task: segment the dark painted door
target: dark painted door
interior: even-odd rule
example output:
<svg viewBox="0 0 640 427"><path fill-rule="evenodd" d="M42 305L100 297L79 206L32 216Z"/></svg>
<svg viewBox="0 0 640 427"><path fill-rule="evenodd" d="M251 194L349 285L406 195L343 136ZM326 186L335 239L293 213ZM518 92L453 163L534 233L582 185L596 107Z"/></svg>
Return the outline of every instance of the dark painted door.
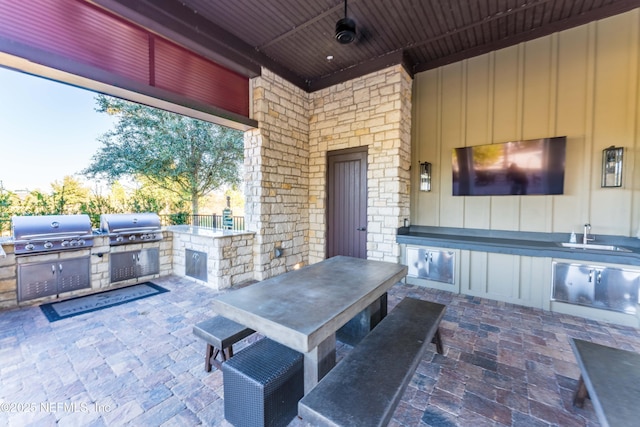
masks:
<svg viewBox="0 0 640 427"><path fill-rule="evenodd" d="M362 147L355 149L332 151L328 153L327 200L327 258L339 255L343 255L366 259L367 228L367 147Z"/></svg>

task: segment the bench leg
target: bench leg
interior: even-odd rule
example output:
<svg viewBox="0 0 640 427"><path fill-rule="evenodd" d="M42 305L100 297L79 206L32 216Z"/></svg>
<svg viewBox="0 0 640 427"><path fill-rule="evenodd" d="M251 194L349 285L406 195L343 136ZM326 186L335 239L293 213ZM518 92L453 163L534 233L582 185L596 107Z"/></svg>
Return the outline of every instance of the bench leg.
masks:
<svg viewBox="0 0 640 427"><path fill-rule="evenodd" d="M574 395L573 406L580 408L583 408L585 398L589 397L588 391L586 388L582 375L581 374L579 381L577 389Z"/></svg>
<svg viewBox="0 0 640 427"><path fill-rule="evenodd" d="M207 344L206 348L205 359L205 370L206 372L210 372L212 368L212 366L211 362L212 358L215 358L213 345ZM217 349L216 351L216 356L217 354Z"/></svg>
<svg viewBox="0 0 640 427"><path fill-rule="evenodd" d="M437 352L442 355L444 353L443 350L443 346L439 328L438 328L435 333L433 338L432 341L436 346Z"/></svg>
<svg viewBox="0 0 640 427"><path fill-rule="evenodd" d="M205 358L205 371L210 373L212 369L212 365L216 367L217 369L221 369L221 362L217 360L217 357L220 352L220 350L214 347L210 344L207 344ZM229 348L229 356L227 357L224 350L221 355L223 361L227 360L228 357L232 357L232 352Z"/></svg>

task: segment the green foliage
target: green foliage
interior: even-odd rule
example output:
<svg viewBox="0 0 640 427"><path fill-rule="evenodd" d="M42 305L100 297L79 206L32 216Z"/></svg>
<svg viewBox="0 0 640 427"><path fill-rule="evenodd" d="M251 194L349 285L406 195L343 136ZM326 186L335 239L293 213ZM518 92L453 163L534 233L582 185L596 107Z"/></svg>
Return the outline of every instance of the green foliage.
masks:
<svg viewBox="0 0 640 427"><path fill-rule="evenodd" d="M188 224L190 216L190 213L186 212L178 212L180 213L169 214L168 217L168 225L175 225Z"/></svg>
<svg viewBox="0 0 640 427"><path fill-rule="evenodd" d="M10 221L12 214L12 208L15 203L16 199L16 195L15 194L4 189L0 180L0 235L3 235L3 233L10 231L11 226Z"/></svg>
<svg viewBox="0 0 640 427"><path fill-rule="evenodd" d="M10 230L11 217L15 215L88 214L94 227L98 227L101 213L154 212L160 213L167 212L184 212L186 207L184 202L176 201L174 196L160 190L154 191L144 187L128 191L119 183L114 183L108 195L94 193L79 181L71 177L65 177L61 183L56 182L51 185L51 193L45 193L38 190L33 191L26 195L21 197L0 187L0 232L7 234Z"/></svg>
<svg viewBox="0 0 640 427"><path fill-rule="evenodd" d="M192 213L197 214L199 199L215 189L225 185L233 185L239 182L239 168L243 158L243 136L242 132L199 120L119 99L99 95L96 99L98 106L97 111L119 117L115 128L100 137L102 146L92 159L92 163L82 172L89 177L104 178L111 182L124 178L133 178L154 188L167 191L178 197L180 201L191 203Z"/></svg>

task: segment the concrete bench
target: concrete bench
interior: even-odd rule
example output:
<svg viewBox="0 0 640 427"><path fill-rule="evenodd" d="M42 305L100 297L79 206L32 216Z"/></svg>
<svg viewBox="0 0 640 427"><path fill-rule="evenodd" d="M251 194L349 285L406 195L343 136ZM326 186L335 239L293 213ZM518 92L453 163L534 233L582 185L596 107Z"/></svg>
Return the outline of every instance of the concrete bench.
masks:
<svg viewBox="0 0 640 427"><path fill-rule="evenodd" d="M204 340L207 344L205 356L205 371L210 372L213 363L219 370L222 363L233 356L233 344L254 333L255 331L233 321L221 316L216 316L194 325L193 330L194 335ZM219 353L221 356L221 362L216 359Z"/></svg>
<svg viewBox="0 0 640 427"><path fill-rule="evenodd" d="M574 396L574 406L582 408L585 398L589 397L600 422L601 426L627 426L638 425L640 418L640 407L638 403L640 399L640 354L572 338L571 343L581 374L576 392Z"/></svg>
<svg viewBox="0 0 640 427"><path fill-rule="evenodd" d="M412 298L405 298L340 362L298 403L298 414L304 421L316 426L382 426L387 425L428 346L435 339L438 351L442 353L442 343L438 330L440 322L446 309L444 305Z"/></svg>

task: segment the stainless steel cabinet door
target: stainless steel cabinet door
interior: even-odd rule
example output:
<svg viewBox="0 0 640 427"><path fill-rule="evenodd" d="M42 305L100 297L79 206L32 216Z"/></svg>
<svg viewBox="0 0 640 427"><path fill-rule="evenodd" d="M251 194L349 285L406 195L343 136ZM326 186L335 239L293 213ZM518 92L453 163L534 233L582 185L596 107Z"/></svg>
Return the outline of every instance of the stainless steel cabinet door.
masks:
<svg viewBox="0 0 640 427"><path fill-rule="evenodd" d="M57 294L57 270L54 263L49 262L38 263L18 265L18 301L20 302L28 300Z"/></svg>
<svg viewBox="0 0 640 427"><path fill-rule="evenodd" d="M617 268L607 267L603 272L601 281L595 283L594 300L594 307L603 308L630 314L636 314L636 305L638 301L638 289L640 281L640 272L636 271Z"/></svg>
<svg viewBox="0 0 640 427"><path fill-rule="evenodd" d="M146 276L148 275L159 274L160 267L159 264L159 248L149 248L140 250L137 257L137 277Z"/></svg>
<svg viewBox="0 0 640 427"><path fill-rule="evenodd" d="M127 252L110 253L110 260L111 282L116 282L136 278L137 276L137 257L138 251L133 251Z"/></svg>
<svg viewBox="0 0 640 427"><path fill-rule="evenodd" d="M191 277L201 280L206 282L208 280L207 269L207 255L205 252L197 251L189 249L185 249L185 275Z"/></svg>
<svg viewBox="0 0 640 427"><path fill-rule="evenodd" d="M61 293L90 287L91 279L91 272L90 257L81 257L83 258L68 259L55 263L58 273L58 292Z"/></svg>
<svg viewBox="0 0 640 427"><path fill-rule="evenodd" d="M406 252L406 257L409 276L421 278L450 284L454 284L454 273L455 253L451 251L411 247L407 247Z"/></svg>
<svg viewBox="0 0 640 427"><path fill-rule="evenodd" d="M71 259L61 260L53 262L46 262L23 264L18 266L18 301L22 302L31 299L39 298L91 287L90 257L80 257Z"/></svg>
<svg viewBox="0 0 640 427"><path fill-rule="evenodd" d="M602 268L593 267L588 265L570 263L563 263L553 262L553 292L552 299L558 301L583 305L592 306L594 301L595 286L593 282L601 275Z"/></svg>

